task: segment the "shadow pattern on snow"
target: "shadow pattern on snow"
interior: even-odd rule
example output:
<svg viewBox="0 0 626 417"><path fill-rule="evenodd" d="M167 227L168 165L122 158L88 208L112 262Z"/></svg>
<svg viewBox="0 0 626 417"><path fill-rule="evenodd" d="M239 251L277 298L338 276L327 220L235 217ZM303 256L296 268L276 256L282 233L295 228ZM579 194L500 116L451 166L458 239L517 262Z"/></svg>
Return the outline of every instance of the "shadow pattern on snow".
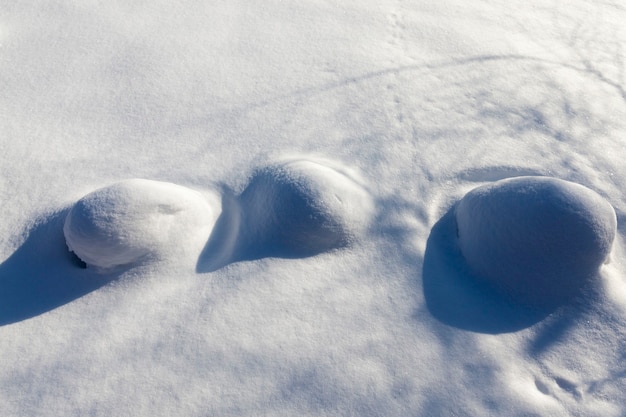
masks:
<svg viewBox="0 0 626 417"><path fill-rule="evenodd" d="M103 286L114 279L114 276L98 274L85 269L85 265L67 248L63 232L63 224L68 211L67 209L55 213L37 223L31 231L23 244L7 259L0 266L0 326L28 319L59 307Z"/></svg>
<svg viewBox="0 0 626 417"><path fill-rule="evenodd" d="M512 300L496 288L482 281L469 270L457 244L456 233L455 205L433 226L427 242L423 267L423 290L428 310L435 318L448 325L466 330L491 334L514 332L534 325L555 311L560 305L533 306L521 305Z"/></svg>

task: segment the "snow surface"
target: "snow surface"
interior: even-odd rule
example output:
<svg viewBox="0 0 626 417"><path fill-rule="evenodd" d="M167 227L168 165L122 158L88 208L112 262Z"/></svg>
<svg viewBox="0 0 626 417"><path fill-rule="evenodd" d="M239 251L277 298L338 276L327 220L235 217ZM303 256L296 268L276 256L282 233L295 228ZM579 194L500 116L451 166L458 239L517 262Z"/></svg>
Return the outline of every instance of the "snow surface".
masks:
<svg viewBox="0 0 626 417"><path fill-rule="evenodd" d="M620 1L523 2L479 1L282 1L80 2L0 0L0 195L3 210L0 225L0 416L350 416L626 416L626 282L625 223L626 43L626 9ZM579 184L600 195L615 210L617 226L609 263L601 265L592 285L546 309L518 305L476 278L458 246L454 206L476 187L518 176L547 176ZM87 268L68 250L62 227L73 206L89 193L132 178L168 183L198 192L212 211L175 222L174 240L165 239L147 218L122 217L135 242L157 242L152 255L113 269ZM154 201L169 200L169 190L153 200L129 198L144 214Z"/></svg>

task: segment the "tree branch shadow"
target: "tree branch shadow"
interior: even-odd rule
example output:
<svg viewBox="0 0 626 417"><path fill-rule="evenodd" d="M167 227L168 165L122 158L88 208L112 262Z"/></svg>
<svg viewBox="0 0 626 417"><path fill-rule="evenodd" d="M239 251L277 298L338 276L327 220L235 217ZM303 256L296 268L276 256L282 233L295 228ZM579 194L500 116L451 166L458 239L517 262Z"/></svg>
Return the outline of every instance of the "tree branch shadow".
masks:
<svg viewBox="0 0 626 417"><path fill-rule="evenodd" d="M610 86L617 92L624 102L626 102L626 90L623 84L611 79L588 62L576 63L563 62L529 55L515 54L485 54L452 59L441 60L432 62L391 67L343 78L339 80L318 85L300 88L281 94L277 94L268 98L247 103L243 105L220 109L192 119L181 121L174 125L167 126L163 129L170 130L202 126L213 123L217 120L221 120L231 115L239 116L250 112L289 100L308 99L338 89L359 84L387 76L395 76L405 73L425 71L433 71L466 66L476 64L483 65L502 62L507 63L516 62L535 63L540 64L548 68L564 68L587 76L603 84Z"/></svg>

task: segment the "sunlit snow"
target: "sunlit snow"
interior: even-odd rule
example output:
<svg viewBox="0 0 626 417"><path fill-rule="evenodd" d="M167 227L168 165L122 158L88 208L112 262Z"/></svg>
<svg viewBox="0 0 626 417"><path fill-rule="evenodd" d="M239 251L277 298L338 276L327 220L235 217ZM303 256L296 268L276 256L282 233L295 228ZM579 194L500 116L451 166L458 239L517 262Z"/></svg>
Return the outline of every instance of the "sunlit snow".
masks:
<svg viewBox="0 0 626 417"><path fill-rule="evenodd" d="M0 416L285 416L540 416L621 417L626 415L626 190L626 7L619 1L522 2L476 1L263 1L97 2L0 0L0 198L3 204L0 225Z"/></svg>

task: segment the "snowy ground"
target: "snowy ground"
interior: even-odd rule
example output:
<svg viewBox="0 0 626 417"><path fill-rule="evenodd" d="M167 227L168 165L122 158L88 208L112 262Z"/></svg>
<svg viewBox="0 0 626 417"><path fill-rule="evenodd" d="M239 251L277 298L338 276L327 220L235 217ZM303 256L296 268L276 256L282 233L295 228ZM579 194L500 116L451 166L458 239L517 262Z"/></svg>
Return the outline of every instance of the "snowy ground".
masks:
<svg viewBox="0 0 626 417"><path fill-rule="evenodd" d="M618 0L557 2L447 1L282 1L84 2L0 0L0 195L3 210L0 222L0 415L4 416L487 416L626 416L626 164L626 6ZM547 309L528 310L476 285L456 250L452 206L475 186L520 175L548 175L584 185L610 202L617 216L617 232L609 262L601 267L593 285L576 298ZM112 233L146 250L129 264L103 269L84 265L67 251L63 230L67 213L83 196L131 177L171 183L187 188L143 198L151 190L140 185L126 196L133 217L121 216ZM179 216L179 194L195 214ZM103 217L122 200L105 198ZM211 209L205 216L194 211L204 204Z"/></svg>

